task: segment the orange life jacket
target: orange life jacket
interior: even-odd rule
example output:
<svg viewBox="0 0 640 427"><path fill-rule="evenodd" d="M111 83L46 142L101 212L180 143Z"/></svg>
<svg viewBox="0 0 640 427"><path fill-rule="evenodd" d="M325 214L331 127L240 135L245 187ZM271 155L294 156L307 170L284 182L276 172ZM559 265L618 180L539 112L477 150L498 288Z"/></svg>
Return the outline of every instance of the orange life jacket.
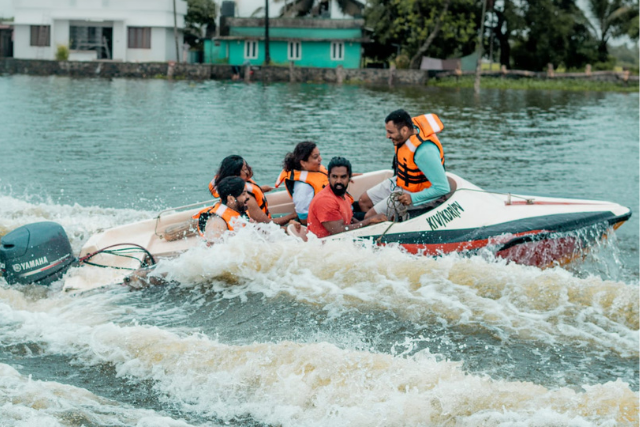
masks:
<svg viewBox="0 0 640 427"><path fill-rule="evenodd" d="M290 171L283 170L280 174L275 184L276 189L284 182L288 193L292 198L294 183L298 181L306 183L312 186L314 190L314 195L317 195L322 189L328 185L328 173L325 167L321 165L320 167L320 171L315 172L294 170Z"/></svg>
<svg viewBox="0 0 640 427"><path fill-rule="evenodd" d="M244 185L248 193L253 196L261 210L270 218L271 218L268 208L267 198L260 187L256 182L251 179ZM215 186L215 177L209 184L209 191L211 192L212 196L218 198L219 195Z"/></svg>
<svg viewBox="0 0 640 427"><path fill-rule="evenodd" d="M434 144L438 147L440 154L440 159L443 166L445 165L445 161L443 148L439 140L436 135L443 129L443 125L437 115L433 114L427 114L412 118L417 134L413 135L402 145L396 148L396 154L394 160L394 167L397 178L396 185L410 192L419 192L427 188L431 187L432 183L428 179L415 163L414 158L415 152L422 143L429 142Z"/></svg>
<svg viewBox="0 0 640 427"><path fill-rule="evenodd" d="M213 215L218 216L224 220L227 226L228 230L233 231L234 229L233 224L241 215L241 214L219 202L212 207L208 207L203 209L193 216L194 219L198 220L197 227L199 233L203 238L207 220Z"/></svg>
<svg viewBox="0 0 640 427"><path fill-rule="evenodd" d="M249 179L246 183L246 188L249 194L253 196L261 210L271 219L271 216L268 207L267 199L264 193L258 184L254 180Z"/></svg>

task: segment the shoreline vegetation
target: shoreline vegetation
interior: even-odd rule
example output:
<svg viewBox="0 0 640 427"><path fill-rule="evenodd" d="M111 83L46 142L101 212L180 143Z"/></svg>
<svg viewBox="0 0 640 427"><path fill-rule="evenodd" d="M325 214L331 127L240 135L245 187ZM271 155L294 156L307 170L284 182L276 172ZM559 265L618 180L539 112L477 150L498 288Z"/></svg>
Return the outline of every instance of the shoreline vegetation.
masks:
<svg viewBox="0 0 640 427"><path fill-rule="evenodd" d="M472 88L475 76L466 72L459 74L448 72L432 75L425 70L390 69L333 69L267 66L257 67L246 67L243 73L243 78L239 78L228 65L159 63L136 63L95 61L91 62L36 60L24 60L12 58L0 58L0 76L14 74L44 76L62 76L76 78L126 78L201 81L207 80L274 83L281 82L384 86L395 87L407 87ZM501 72L483 71L481 82L481 89L546 90L639 93L638 76L615 72L594 72L593 74L556 72L551 74L504 70Z"/></svg>
<svg viewBox="0 0 640 427"><path fill-rule="evenodd" d="M609 81L564 78L559 76L554 78L513 78L491 77L483 76L481 80L481 88L486 89L538 90L577 91L612 92L635 93L639 93L639 85L638 81L619 82ZM448 76L446 77L436 77L430 78L427 86L445 88L473 88L474 84L474 76Z"/></svg>

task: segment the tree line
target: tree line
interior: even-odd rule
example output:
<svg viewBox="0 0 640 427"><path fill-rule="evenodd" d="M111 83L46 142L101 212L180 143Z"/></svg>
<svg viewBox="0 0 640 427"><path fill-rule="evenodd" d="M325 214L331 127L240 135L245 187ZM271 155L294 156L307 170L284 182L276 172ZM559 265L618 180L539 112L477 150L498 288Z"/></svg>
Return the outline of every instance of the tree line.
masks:
<svg viewBox="0 0 640 427"><path fill-rule="evenodd" d="M445 59L465 56L475 52L482 20L484 18L483 51L495 61L511 69L543 71L550 62L556 68L563 67L569 70L579 70L591 63L593 70L613 69L616 60L610 53L610 39L618 37L627 37L638 42L638 0L587 0L587 14L577 6L576 0L369 0L364 7L356 8L354 4L363 5L359 0L337 0L338 5L346 14L362 14L365 20L365 28L371 42L364 45L366 58L382 62L395 61L397 68L419 68L422 56ZM185 18L185 40L193 46L201 46L203 38L212 36L215 24L216 6L212 0L187 0L188 12ZM310 17L319 16L328 0L289 0L283 9L282 16ZM483 2L487 12L482 18ZM265 11L257 10L256 16Z"/></svg>
<svg viewBox="0 0 640 427"><path fill-rule="evenodd" d="M510 69L541 71L546 69L548 63L571 70L583 69L587 64L592 64L594 70L613 68L616 59L609 54L609 43L612 38L626 36L638 42L638 0L588 0L587 6L592 20L578 7L575 0L487 0L484 22L483 49L486 55L491 52L496 61ZM369 28L374 42L365 48L367 56L384 62L396 58L397 65L413 68L419 68L422 55L439 58L461 57L474 53L482 17L482 0L370 0L365 12L365 26Z"/></svg>

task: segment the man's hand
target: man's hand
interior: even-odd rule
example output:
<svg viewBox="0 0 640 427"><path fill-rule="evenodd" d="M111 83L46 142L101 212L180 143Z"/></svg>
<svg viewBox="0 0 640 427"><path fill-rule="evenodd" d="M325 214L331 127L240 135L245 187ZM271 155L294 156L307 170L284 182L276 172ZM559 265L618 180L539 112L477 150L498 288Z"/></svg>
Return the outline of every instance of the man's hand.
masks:
<svg viewBox="0 0 640 427"><path fill-rule="evenodd" d="M272 191L274 188L271 186L267 185L263 185L260 187L263 193L266 193Z"/></svg>
<svg viewBox="0 0 640 427"><path fill-rule="evenodd" d="M388 221L388 219L386 215L384 214L376 214L370 218L370 224L374 224L382 222Z"/></svg>
<svg viewBox="0 0 640 427"><path fill-rule="evenodd" d="M397 200L401 203L408 206L409 205L413 204L412 203L411 195L407 193L403 193L397 197Z"/></svg>

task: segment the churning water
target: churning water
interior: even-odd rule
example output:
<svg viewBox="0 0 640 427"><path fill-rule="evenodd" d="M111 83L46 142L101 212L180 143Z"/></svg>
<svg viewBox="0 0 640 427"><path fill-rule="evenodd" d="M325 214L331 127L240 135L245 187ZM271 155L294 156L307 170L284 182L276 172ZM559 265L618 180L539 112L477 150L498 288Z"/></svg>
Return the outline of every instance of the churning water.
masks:
<svg viewBox="0 0 640 427"><path fill-rule="evenodd" d="M95 231L152 217L158 210L208 199L207 184L224 155L239 154L248 159L259 183L273 184L284 154L302 139L316 140L326 162L337 154L349 158L358 172L390 167L392 149L384 134L383 117L400 106L415 114L429 112L439 114L446 127L442 135L449 170L489 190L608 200L631 207L635 215L609 240L566 268L541 269L510 264L485 254L431 258L410 255L393 246L377 247L351 242L301 243L270 226L250 226L213 248L197 247L159 266L173 284L134 292L120 287L78 296L63 295L59 287L10 286L0 277L0 426L483 426L487 425L576 426L637 425L639 376L638 171L639 110L637 94L486 90L477 98L467 90L365 88L350 86L108 80L0 76L0 236L22 225L47 219L63 225L76 252Z"/></svg>

